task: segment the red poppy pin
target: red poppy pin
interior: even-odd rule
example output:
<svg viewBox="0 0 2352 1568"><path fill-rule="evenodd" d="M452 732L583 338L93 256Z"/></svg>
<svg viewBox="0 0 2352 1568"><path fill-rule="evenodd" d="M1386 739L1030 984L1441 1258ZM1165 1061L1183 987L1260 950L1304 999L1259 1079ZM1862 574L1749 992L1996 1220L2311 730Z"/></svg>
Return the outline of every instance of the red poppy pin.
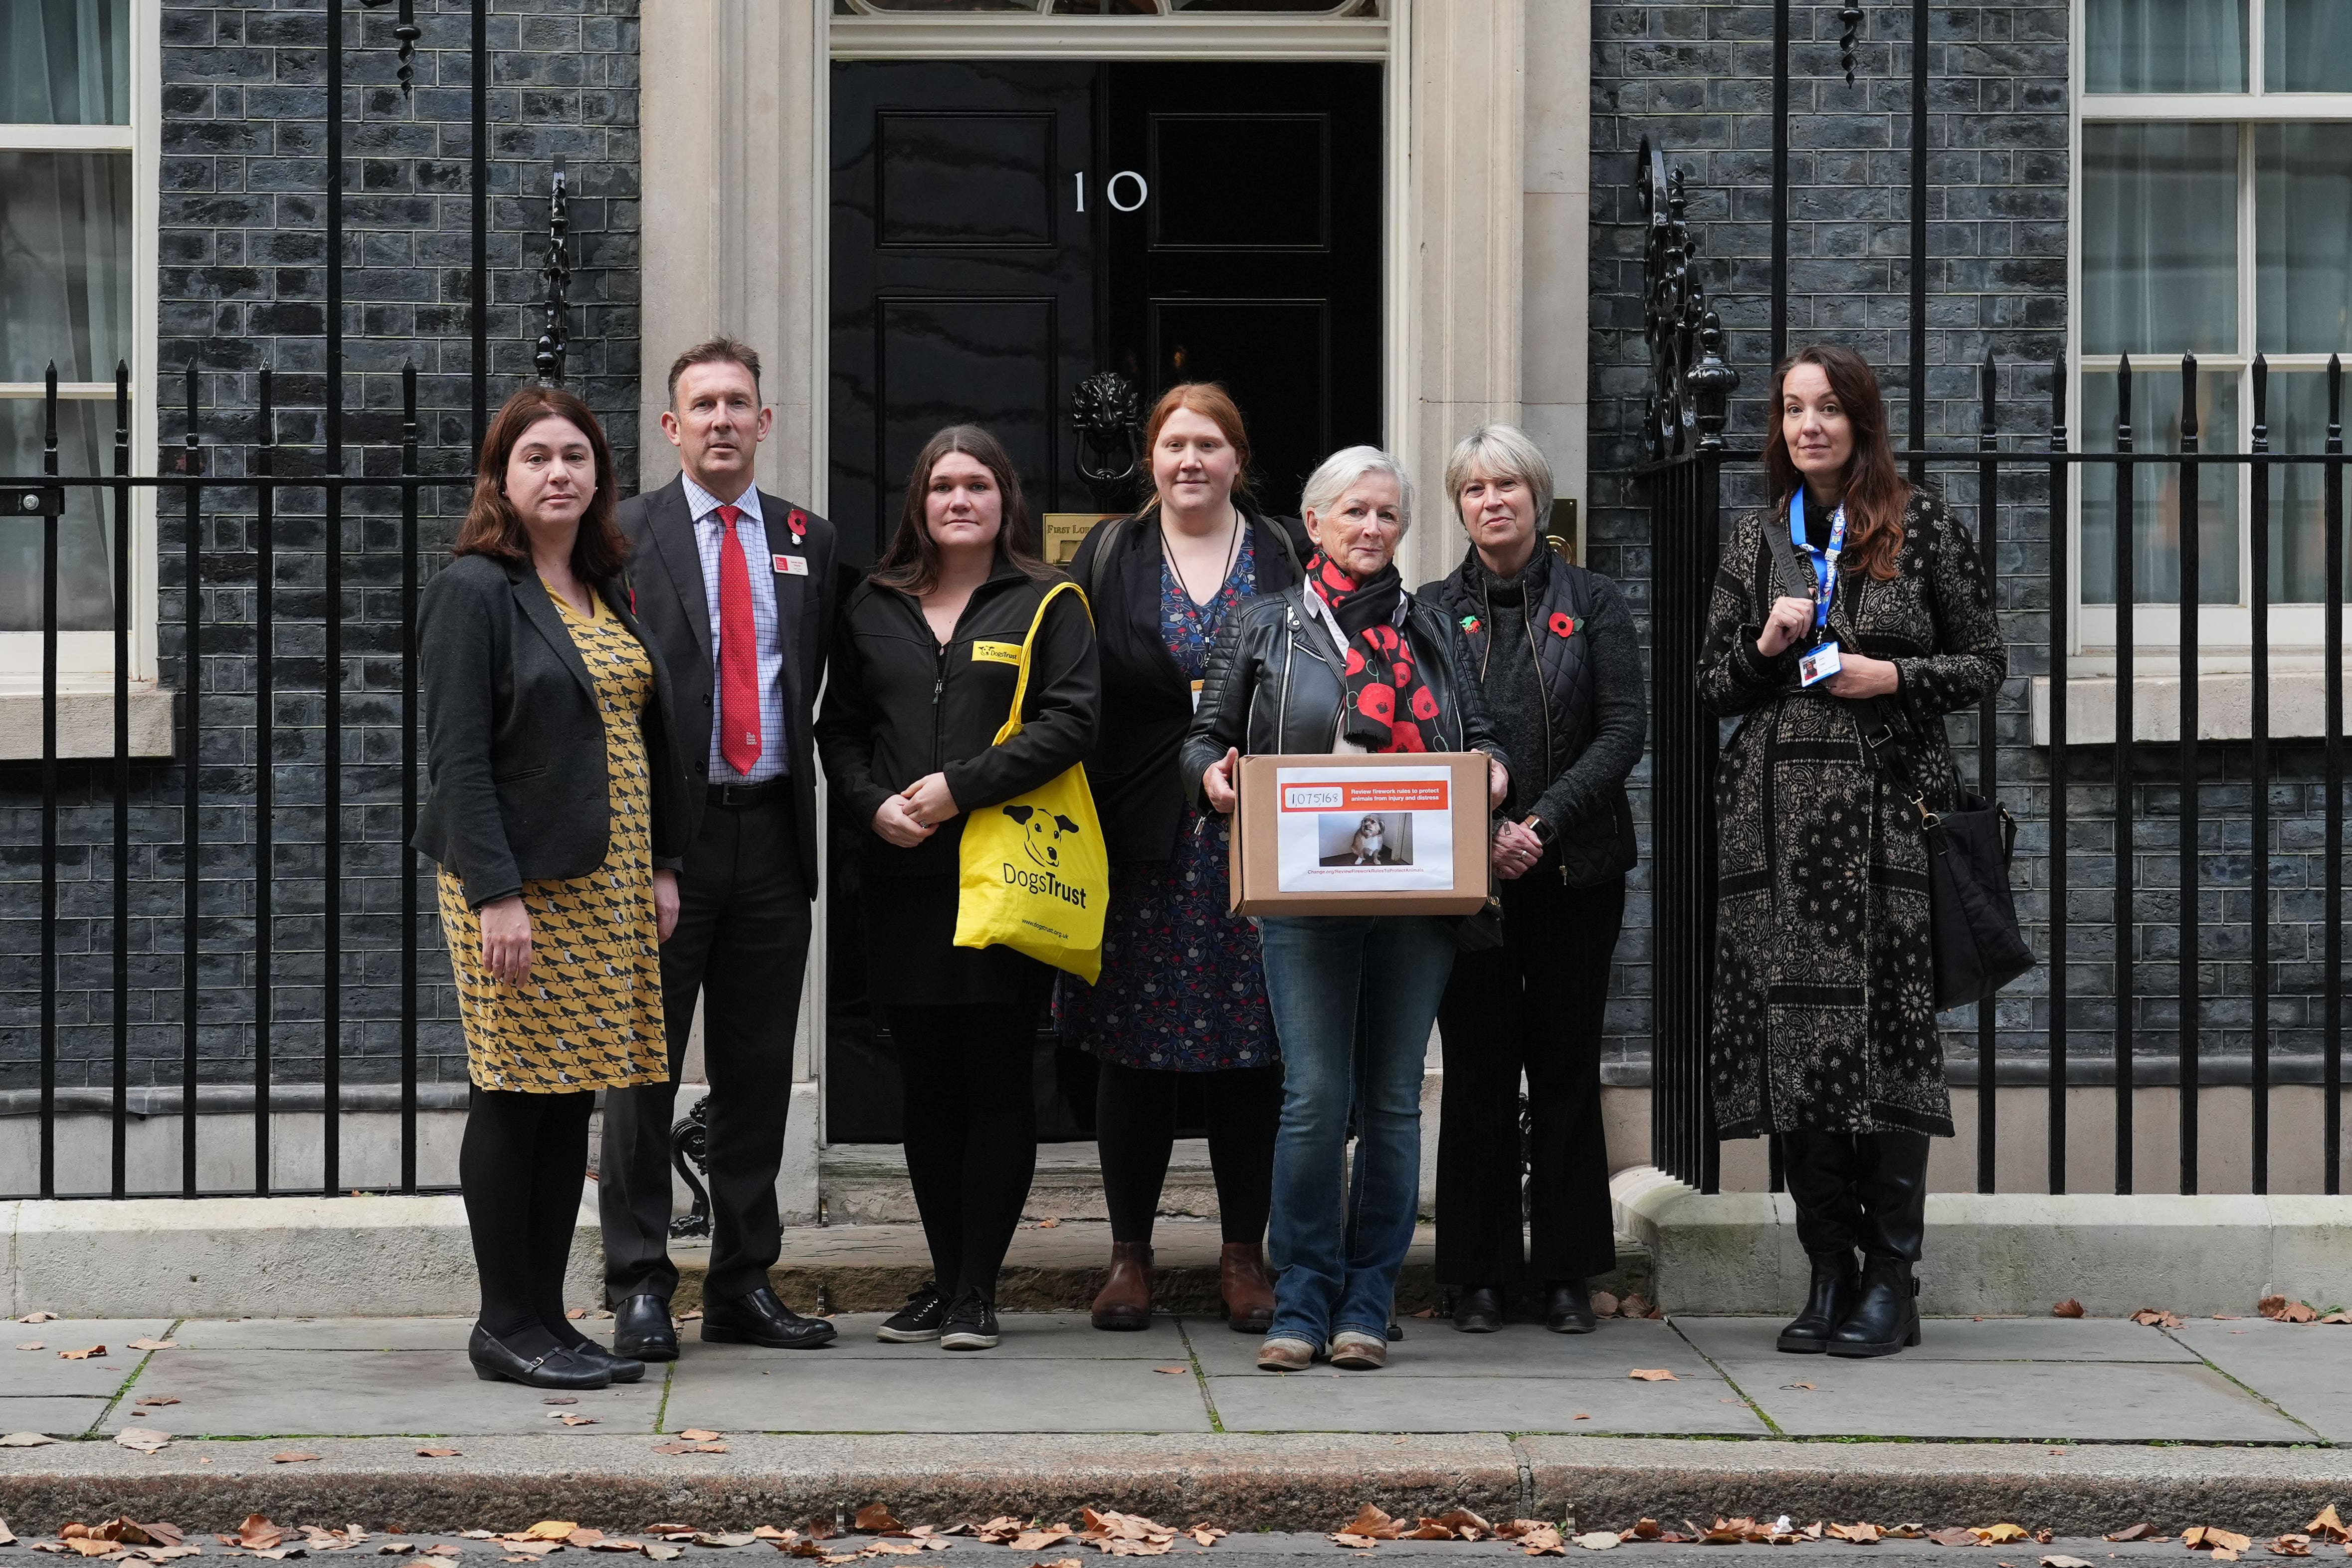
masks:
<svg viewBox="0 0 2352 1568"><path fill-rule="evenodd" d="M1577 629L1577 624L1573 617L1563 612L1554 612L1549 617L1548 624L1553 634L1563 638L1570 637Z"/></svg>
<svg viewBox="0 0 2352 1568"><path fill-rule="evenodd" d="M789 512L787 520L788 528L795 542L804 540L807 529L807 514L796 507Z"/></svg>

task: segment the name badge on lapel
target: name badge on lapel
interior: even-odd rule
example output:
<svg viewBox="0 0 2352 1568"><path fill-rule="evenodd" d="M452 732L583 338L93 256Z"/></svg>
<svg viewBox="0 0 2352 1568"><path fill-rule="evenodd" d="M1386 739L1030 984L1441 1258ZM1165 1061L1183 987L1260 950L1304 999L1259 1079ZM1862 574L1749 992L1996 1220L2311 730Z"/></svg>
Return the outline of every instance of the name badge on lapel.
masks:
<svg viewBox="0 0 2352 1568"><path fill-rule="evenodd" d="M809 572L808 561L804 555L778 553L772 557L773 570L778 574L798 576L806 576Z"/></svg>

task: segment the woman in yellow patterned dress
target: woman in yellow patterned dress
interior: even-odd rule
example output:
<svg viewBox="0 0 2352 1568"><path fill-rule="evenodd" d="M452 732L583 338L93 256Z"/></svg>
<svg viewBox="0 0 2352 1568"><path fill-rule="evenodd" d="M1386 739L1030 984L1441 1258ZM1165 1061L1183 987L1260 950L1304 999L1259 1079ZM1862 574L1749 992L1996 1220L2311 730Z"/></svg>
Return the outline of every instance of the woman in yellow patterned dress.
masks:
<svg viewBox="0 0 2352 1568"><path fill-rule="evenodd" d="M479 1376L552 1388L593 1388L642 1378L644 1363L614 1356L567 1321L561 1291L583 1184L593 1090L663 1081L667 1072L657 947L675 925L684 830L666 668L628 607L609 445L583 402L562 390L530 386L508 400L485 437L470 510L446 567L428 584L420 603L420 678L425 699L428 792L414 846L438 862L440 910L467 1039L472 1093L459 1167L483 1297L468 1354Z"/></svg>

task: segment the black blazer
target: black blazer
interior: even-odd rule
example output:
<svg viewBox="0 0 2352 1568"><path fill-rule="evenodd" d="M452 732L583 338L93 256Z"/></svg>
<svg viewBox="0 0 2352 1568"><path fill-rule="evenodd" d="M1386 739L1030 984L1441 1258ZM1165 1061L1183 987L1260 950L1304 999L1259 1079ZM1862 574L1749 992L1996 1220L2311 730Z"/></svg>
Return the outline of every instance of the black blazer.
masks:
<svg viewBox="0 0 2352 1568"><path fill-rule="evenodd" d="M625 501L618 506L618 524L633 545L628 574L635 608L677 679L678 767L687 787L688 842L698 834L707 803L710 731L715 717L716 678L708 599L682 479ZM835 530L828 521L761 489L759 503L772 556L799 556L807 563L805 573L773 571L784 683L787 764L795 807L803 889L814 899L819 878L812 713L830 643L835 598Z"/></svg>
<svg viewBox="0 0 2352 1568"><path fill-rule="evenodd" d="M1100 695L1095 638L1078 595L1064 593L1046 611L1034 647L1021 732L1000 746L994 739L1008 715L1017 679L1017 650L1054 580L1040 582L1001 556L991 577L975 588L947 645L939 643L912 595L866 580L848 595L841 615L820 731L835 798L870 871L893 877L957 872L962 827L972 813L1037 788L1085 758L1094 743ZM887 796L940 771L961 812L915 848L893 847L873 831L872 818Z"/></svg>
<svg viewBox="0 0 2352 1568"><path fill-rule="evenodd" d="M427 791L412 847L458 876L472 908L520 891L524 880L584 877L604 863L610 843L606 736L591 675L533 567L470 554L438 571L422 593L419 608L419 677L425 709ZM627 606L625 590L612 583L601 595L649 653L656 693L640 720L650 777L651 839L656 866L676 870L688 841L682 787L675 763L673 693L662 651Z"/></svg>
<svg viewBox="0 0 2352 1568"><path fill-rule="evenodd" d="M1088 589L1097 624L1103 695L1100 733L1087 770L1113 861L1165 861L1172 857L1186 800L1177 758L1193 713L1189 680L1166 649L1160 625L1162 553L1155 519L1144 517L1097 527L1083 542L1068 571ZM1261 516L1244 509L1251 528L1257 594L1266 596L1297 584L1313 547L1298 520ZM1098 549L1107 536L1111 540L1108 555Z"/></svg>

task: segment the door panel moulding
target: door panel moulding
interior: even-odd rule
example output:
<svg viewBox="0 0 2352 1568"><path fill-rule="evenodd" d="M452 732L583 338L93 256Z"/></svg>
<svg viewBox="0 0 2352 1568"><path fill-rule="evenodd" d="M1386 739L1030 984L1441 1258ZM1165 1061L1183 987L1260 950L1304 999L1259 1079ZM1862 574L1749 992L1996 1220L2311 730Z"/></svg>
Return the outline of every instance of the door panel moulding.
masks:
<svg viewBox="0 0 2352 1568"><path fill-rule="evenodd" d="M1391 22L1381 18L1311 20L1282 18L1203 17L1067 19L982 15L953 17L906 16L831 17L830 53L835 60L1076 58L1088 60L1226 61L1243 60L1382 61L1388 58Z"/></svg>

